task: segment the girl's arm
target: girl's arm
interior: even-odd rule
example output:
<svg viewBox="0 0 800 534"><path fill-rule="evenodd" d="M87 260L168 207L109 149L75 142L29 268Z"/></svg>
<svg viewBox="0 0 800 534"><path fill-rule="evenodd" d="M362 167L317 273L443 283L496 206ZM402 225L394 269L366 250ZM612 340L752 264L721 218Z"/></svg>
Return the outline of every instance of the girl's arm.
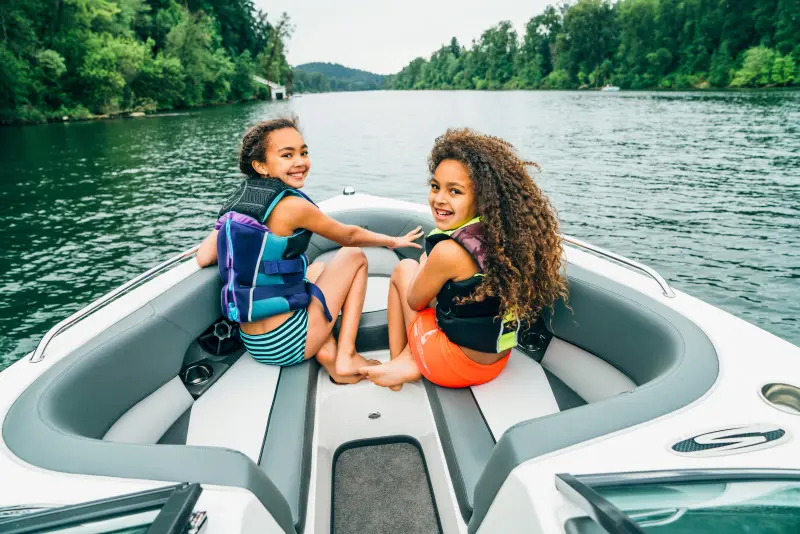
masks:
<svg viewBox="0 0 800 534"><path fill-rule="evenodd" d="M304 199L292 196L281 201L281 205L285 205L286 209L281 211L291 214L294 226L306 229L333 241L343 246L380 246L392 249L408 247L421 248L415 241L425 234L420 227L403 236L395 237L370 231L355 225L346 225L328 216L317 207Z"/></svg>
<svg viewBox="0 0 800 534"><path fill-rule="evenodd" d="M216 243L218 230L213 230L202 243L196 255L196 260L201 268L211 265L217 262L217 250Z"/></svg>
<svg viewBox="0 0 800 534"><path fill-rule="evenodd" d="M458 278L464 266L464 260L468 261L472 257L456 242L447 240L438 244L427 257L423 256L416 272L410 282L407 297L407 303L413 310L422 310L435 298L445 283L451 279Z"/></svg>

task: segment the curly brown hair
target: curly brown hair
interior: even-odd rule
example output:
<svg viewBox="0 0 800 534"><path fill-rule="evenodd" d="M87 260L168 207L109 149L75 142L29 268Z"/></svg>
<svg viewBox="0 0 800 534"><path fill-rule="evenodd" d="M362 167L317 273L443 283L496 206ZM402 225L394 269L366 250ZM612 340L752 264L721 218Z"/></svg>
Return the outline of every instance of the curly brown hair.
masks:
<svg viewBox="0 0 800 534"><path fill-rule="evenodd" d="M562 257L563 251L556 212L549 200L528 174L527 167L539 165L520 158L511 144L497 137L481 134L469 128L447 130L445 134L437 138L428 159L429 172L432 176L439 164L445 160L455 160L466 166L475 191L476 210L485 226L487 256L485 262L485 278L469 301L482 301L488 296L498 296L500 303L500 318L511 310L518 319L529 323L535 321L543 308L552 308L556 301L567 296L567 287Z"/></svg>

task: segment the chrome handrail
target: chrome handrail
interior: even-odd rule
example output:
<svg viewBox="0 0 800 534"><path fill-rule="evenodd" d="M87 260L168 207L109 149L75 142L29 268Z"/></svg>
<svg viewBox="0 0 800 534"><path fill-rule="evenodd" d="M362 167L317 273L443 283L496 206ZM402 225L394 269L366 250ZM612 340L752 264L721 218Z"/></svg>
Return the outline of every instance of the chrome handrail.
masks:
<svg viewBox="0 0 800 534"><path fill-rule="evenodd" d="M46 333L37 346L29 361L31 363L38 363L44 359L44 351L53 338L98 309L103 307L155 275L159 274L168 268L194 255L201 245L196 245L190 249L172 257L129 281L116 289L98 299L57 324Z"/></svg>
<svg viewBox="0 0 800 534"><path fill-rule="evenodd" d="M562 240L568 243L614 260L620 263L644 272L658 283L662 290L663 295L669 298L674 298L675 294L667 281L655 270L648 266L625 257L570 236L562 234Z"/></svg>

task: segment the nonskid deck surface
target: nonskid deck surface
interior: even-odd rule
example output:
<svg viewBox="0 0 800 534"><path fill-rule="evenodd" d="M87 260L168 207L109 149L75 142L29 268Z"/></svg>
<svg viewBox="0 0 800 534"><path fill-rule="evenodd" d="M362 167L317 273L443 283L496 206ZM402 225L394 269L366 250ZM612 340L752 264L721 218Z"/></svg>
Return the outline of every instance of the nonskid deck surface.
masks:
<svg viewBox="0 0 800 534"><path fill-rule="evenodd" d="M423 459L418 448L410 443L386 443L349 448L340 453L334 466L332 532L336 534L392 534L398 532L412 532L420 534L438 534L442 532L431 493L430 484Z"/></svg>

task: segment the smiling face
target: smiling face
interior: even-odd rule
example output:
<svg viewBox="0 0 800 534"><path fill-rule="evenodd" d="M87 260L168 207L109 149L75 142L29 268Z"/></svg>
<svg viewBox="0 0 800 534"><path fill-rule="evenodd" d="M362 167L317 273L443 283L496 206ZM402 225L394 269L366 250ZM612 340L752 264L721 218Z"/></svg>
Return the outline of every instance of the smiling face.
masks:
<svg viewBox="0 0 800 534"><path fill-rule="evenodd" d="M289 186L298 189L302 188L311 166L307 146L300 132L293 128L283 128L269 133L265 161L253 161L252 166L261 175L277 178Z"/></svg>
<svg viewBox="0 0 800 534"><path fill-rule="evenodd" d="M467 169L463 164L456 160L444 159L437 167L430 181L429 202L436 227L443 231L455 229L476 216L476 208L474 188Z"/></svg>

